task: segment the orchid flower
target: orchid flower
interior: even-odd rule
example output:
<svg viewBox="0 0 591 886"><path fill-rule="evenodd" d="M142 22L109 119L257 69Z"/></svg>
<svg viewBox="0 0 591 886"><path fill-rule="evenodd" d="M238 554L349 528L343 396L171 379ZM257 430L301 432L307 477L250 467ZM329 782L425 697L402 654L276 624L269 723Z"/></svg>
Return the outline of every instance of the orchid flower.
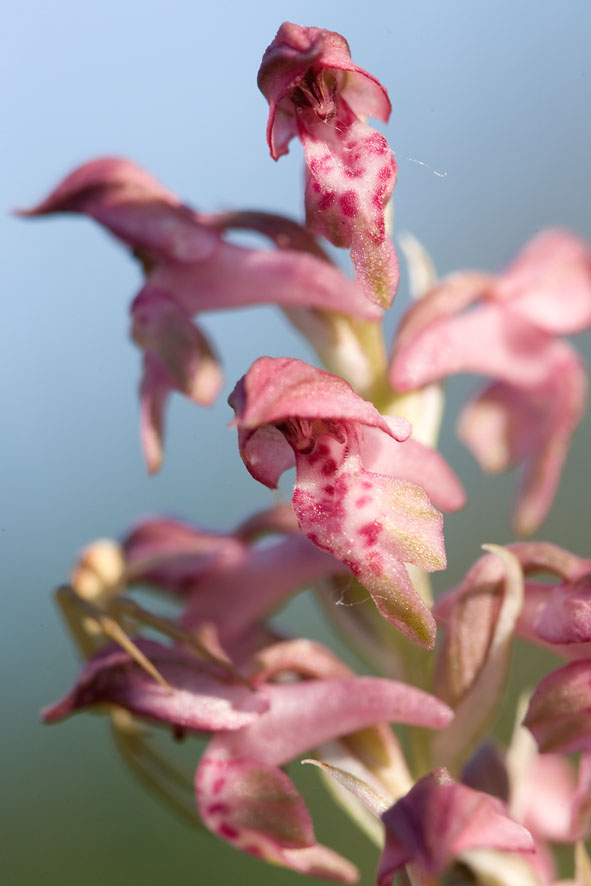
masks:
<svg viewBox="0 0 591 886"><path fill-rule="evenodd" d="M288 247L268 251L248 249L227 242L221 235L225 229L246 224L242 215L207 216L193 211L140 167L122 158L104 157L85 164L69 174L45 200L22 215L39 216L62 212L82 213L95 220L131 249L144 265L146 283L131 305L132 337L144 354L141 388L141 434L144 453L150 473L159 469L162 459L164 412L169 393L175 389L203 406L213 402L223 384L217 356L201 330L193 324L192 317L204 311L241 307L253 304L305 305L373 320L380 318L381 310L366 300L361 291L333 266L316 254L302 250L302 238L292 234ZM285 229L285 221L263 214L250 214L248 224L272 239L275 228ZM288 230L298 229L293 222Z"/></svg>
<svg viewBox="0 0 591 886"><path fill-rule="evenodd" d="M144 583L181 597L183 608L178 622L182 628L213 644L212 649L226 652L234 661L251 653L269 634L262 626L265 617L299 589L344 569L333 557L314 546L298 530L291 508L274 508L256 515L227 536L216 535L174 520L158 518L141 522L123 541L128 579L133 584ZM257 544L260 532L282 533L270 543Z"/></svg>
<svg viewBox="0 0 591 886"><path fill-rule="evenodd" d="M350 883L357 879L356 869L340 856L316 842L309 814L294 785L280 767L302 754L327 742L387 721L411 723L439 729L449 721L450 713L446 705L428 694L400 683L380 678L345 676L327 677L298 682L267 684L259 690L269 702L269 708L258 724L240 730L233 741L227 741L221 732L212 739L199 764L196 776L196 789L199 814L207 827L223 839L246 852L311 875ZM274 662L274 674L300 669L289 648L283 647ZM304 656L306 675L311 676L318 656ZM267 679L273 674L268 666L265 673ZM322 670L327 673L323 660Z"/></svg>
<svg viewBox="0 0 591 886"><path fill-rule="evenodd" d="M299 532L292 509L285 504L252 516L229 534L217 534L172 518L154 517L139 522L123 539L120 544L102 539L85 548L72 571L69 588L61 591L69 594L64 615L78 615L78 623L68 620L87 658L103 646L107 638L121 643L145 667L150 662L126 641L125 628L136 629L145 623L169 637L190 645L197 651L219 663L231 660L238 664L275 636L264 623L267 616L297 590L346 569L328 554L318 549ZM180 611L176 621L156 616L137 605L125 591L146 585L180 601ZM107 618L107 630L100 639L79 628L80 607L96 619ZM269 534L275 537L259 544L259 536ZM115 634L112 628L116 625L123 627Z"/></svg>
<svg viewBox="0 0 591 886"><path fill-rule="evenodd" d="M239 382L228 400L235 410L241 456L251 474L266 486L276 488L281 473L296 464L296 482L292 503L302 532L316 545L344 563L371 594L381 614L412 639L430 648L434 643L435 625L431 614L415 590L403 563L413 563L429 571L445 567L441 516L418 483L424 482L433 498L447 498L450 486L457 493L451 473L438 474L432 462L433 451L418 444L407 446L411 426L403 419L383 418L371 404L361 399L344 380L294 359L259 358Z"/></svg>
<svg viewBox="0 0 591 886"><path fill-rule="evenodd" d="M543 521L554 498L570 439L582 415L586 389L585 369L573 348L558 337L587 329L591 324L591 250L582 240L567 232L552 230L538 234L505 272L497 276L468 272L450 276L410 309L398 332L390 376L395 389L406 391L459 372L477 372L497 379L468 409L460 421L460 435L486 470L498 472L521 460L527 465L514 520L519 531L528 535Z"/></svg>
<svg viewBox="0 0 591 886"><path fill-rule="evenodd" d="M347 41L337 33L313 27L305 27L285 22L263 56L257 83L270 104L266 138L274 160L288 152L289 141L296 135L301 140L306 157L307 179L305 199L307 221L310 229L335 245L350 248L358 279L369 300L388 308L397 290L399 272L396 254L386 231L385 211L395 185L397 166L385 138L366 124L363 118L366 114L387 122L392 108L386 91L379 81L352 61Z"/></svg>
<svg viewBox="0 0 591 886"><path fill-rule="evenodd" d="M378 868L378 886L390 886L395 872L406 865L412 864L424 878L417 880L424 886L437 882L434 878L441 874L455 862L461 863L466 853L478 849L491 849L515 852L530 852L534 849L532 838L526 829L512 820L502 802L496 798L454 781L444 768L434 771L419 781L410 792L382 815L386 831L385 847Z"/></svg>

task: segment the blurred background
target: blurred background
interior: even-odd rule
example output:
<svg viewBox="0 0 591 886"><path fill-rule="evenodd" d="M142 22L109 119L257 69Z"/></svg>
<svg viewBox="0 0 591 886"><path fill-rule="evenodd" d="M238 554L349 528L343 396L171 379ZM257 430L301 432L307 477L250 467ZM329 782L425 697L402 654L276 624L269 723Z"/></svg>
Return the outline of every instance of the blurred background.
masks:
<svg viewBox="0 0 591 886"><path fill-rule="evenodd" d="M259 59L283 19L333 29L348 37L354 60L380 78L390 91L394 115L385 129L400 166L396 192L396 232L411 231L426 244L441 274L466 267L496 270L539 228L560 224L591 236L589 169L591 139L589 42L591 7L587 0L473 0L342 3L283 2L104 0L100 3L22 1L5 7L0 28L2 80L2 287L4 303L1 385L4 416L0 537L4 578L4 621L0 674L3 681L1 881L5 886L158 884L297 883L297 874L266 867L192 831L144 792L119 762L101 718L80 716L54 728L39 726L39 709L65 692L75 676L77 660L53 604L51 590L65 578L77 549L98 536L117 536L137 517L154 511L177 514L222 530L271 500L271 494L252 480L239 460L225 397L237 379L259 355L311 357L306 347L273 307L204 316L203 325L223 356L228 388L215 407L204 411L175 396L169 410L165 467L154 479L146 476L138 442L138 354L128 339L127 308L140 283L139 270L124 251L93 224L74 216L25 223L9 215L11 208L31 206L75 166L102 153L132 157L198 209L256 208L302 215L302 155L298 144L277 165L269 158L265 142L266 103L255 87ZM439 589L455 583L478 555L481 542L505 543L513 538L509 520L515 477L485 478L454 438L454 418L471 382L451 384L442 449L469 489L466 511L445 520L449 570L437 579ZM589 557L591 428L588 418L576 435L559 496L539 535ZM372 884L377 854L330 803L315 772L303 774L320 837L363 866L362 883ZM329 638L329 630L302 598L280 618L293 631ZM389 325L391 329L407 303L405 277ZM535 681L535 658L521 656L517 667Z"/></svg>

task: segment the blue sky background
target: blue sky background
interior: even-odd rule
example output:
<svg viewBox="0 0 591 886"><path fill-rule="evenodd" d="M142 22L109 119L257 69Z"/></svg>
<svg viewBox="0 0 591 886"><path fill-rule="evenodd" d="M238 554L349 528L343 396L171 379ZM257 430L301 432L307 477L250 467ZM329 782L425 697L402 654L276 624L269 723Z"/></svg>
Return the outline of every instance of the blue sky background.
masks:
<svg viewBox="0 0 591 886"><path fill-rule="evenodd" d="M255 207L302 216L301 151L297 145L277 165L269 158L265 142L266 103L255 87L260 57L283 19L334 29L348 37L355 61L379 77L389 90L394 111L386 132L397 157L396 231L412 231L429 247L441 274L464 267L499 269L538 228L559 223L591 236L589 169L591 142L589 41L591 6L586 0L472 0L341 3L214 2L23 2L6 6L0 20L0 61L2 89L1 285L5 300L0 379L4 415L0 539L4 577L4 622L0 672L5 681L4 726L0 736L4 779L1 830L8 885L51 884L187 883L189 877L215 886L240 873L258 882L296 883L296 874L270 871L184 829L136 786L115 760L103 723L89 716L46 730L38 726L38 709L64 692L75 674L75 661L51 601L50 590L65 578L75 550L94 537L119 534L134 517L154 511L174 512L223 529L270 498L249 476L238 458L224 395L212 410L201 410L175 397L169 413L165 469L155 478L145 476L137 432L138 355L127 338L127 308L141 277L127 254L92 224L74 216L26 223L7 214L11 208L32 205L75 165L100 154L115 153L135 159L199 209ZM445 523L450 570L440 587L459 579L484 541L508 542L512 479L486 480L453 438L453 415L468 387L453 386L443 447L469 488L470 507ZM260 354L310 356L272 307L208 316L202 321L223 355L228 389ZM539 534L589 556L589 420L578 433L555 509ZM327 803L319 831L326 840L332 827L342 847L365 865L364 883L371 883L375 858ZM287 616L293 630L305 630L311 619L307 606L296 603ZM392 315L398 316L406 301L405 281ZM307 780L322 806L318 779Z"/></svg>

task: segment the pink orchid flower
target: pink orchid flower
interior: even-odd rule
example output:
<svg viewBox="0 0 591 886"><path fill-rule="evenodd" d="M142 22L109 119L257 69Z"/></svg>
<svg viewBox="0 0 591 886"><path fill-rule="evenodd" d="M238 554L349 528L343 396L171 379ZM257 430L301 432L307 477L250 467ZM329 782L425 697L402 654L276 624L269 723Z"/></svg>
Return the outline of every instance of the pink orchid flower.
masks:
<svg viewBox="0 0 591 886"><path fill-rule="evenodd" d="M215 351L191 319L200 312L264 303L307 306L348 313L366 320L380 319L381 310L367 301L362 292L295 232L297 225L288 223L287 247L268 251L242 248L223 240L222 233L233 226L254 228L273 240L277 228L285 231L285 220L254 213L205 216L188 207L141 168L122 158L104 157L85 164L68 175L44 201L22 215L39 216L62 212L82 213L94 219L127 245L143 263L147 282L131 305L132 337L145 356L141 386L141 438L149 472L157 471L162 461L164 413L169 393L176 389L199 404L210 404L221 390L222 378Z"/></svg>
<svg viewBox="0 0 591 886"><path fill-rule="evenodd" d="M165 518L148 519L138 524L122 543L129 585L147 584L162 591L180 596L183 605L178 624L215 645L216 651L225 653L239 663L270 636L263 626L264 619L299 589L345 569L329 555L320 550L299 532L291 507L277 507L254 516L228 535L217 535L179 521ZM277 537L258 544L258 536L270 533Z"/></svg>
<svg viewBox="0 0 591 886"><path fill-rule="evenodd" d="M482 848L508 851L531 852L534 847L529 832L510 818L503 803L497 798L470 788L453 780L445 768L441 768L422 778L410 792L382 815L386 831L385 847L380 860L378 871L378 886L391 886L396 871L408 864L416 866L419 875L438 876L469 851ZM421 883L430 883L435 881L417 879Z"/></svg>
<svg viewBox="0 0 591 886"><path fill-rule="evenodd" d="M325 237L335 245L350 248L358 279L369 298L383 307L389 307L396 292L399 274L396 255L386 230L385 211L396 181L396 162L384 137L364 122L365 115L388 121L391 105L386 91L379 81L352 61L347 41L339 34L313 27L305 27L285 22L264 54L258 77L258 84L269 103L267 138L272 158L277 159L288 151L289 140L298 135L303 145L307 164L306 211L308 224L314 232Z"/></svg>
<svg viewBox="0 0 591 886"><path fill-rule="evenodd" d="M281 473L296 464L296 481L292 504L302 532L316 545L344 563L368 590L381 613L405 634L426 647L434 646L435 624L432 615L414 589L404 563L413 563L429 571L445 567L441 514L430 503L427 492L444 495L450 477L429 468L435 456L426 446L421 449L422 459L417 458L418 445L405 449L411 426L403 419L382 417L373 405L361 399L343 379L294 359L264 357L257 360L236 387L228 400L235 410L241 456L251 474L266 486L276 488ZM426 477L427 493L419 486Z"/></svg>
<svg viewBox="0 0 591 886"><path fill-rule="evenodd" d="M451 716L448 707L434 697L414 688L382 678L342 676L342 666L326 667L325 657L309 650L295 660L289 644L282 644L270 667L267 659L266 680L285 671L305 673L308 679L298 682L267 684L259 690L269 702L269 709L259 722L236 732L236 741L227 741L221 732L212 739L199 764L196 776L197 805L200 816L208 828L235 847L267 860L309 875L351 883L357 880L357 871L348 861L316 841L309 813L291 780L280 768L292 760L327 742L385 722L405 722L437 729L445 725ZM323 677L310 680L318 663Z"/></svg>
<svg viewBox="0 0 591 886"><path fill-rule="evenodd" d="M532 533L546 516L557 489L562 468L573 433L582 415L587 385L585 369L576 351L558 336L582 331L591 325L591 252L586 243L568 232L551 229L535 236L506 271L497 277L469 272L450 276L412 307L399 329L391 370L391 381L398 390L409 390L459 372L477 372L497 379L466 410L459 424L460 436L486 471L497 472L523 460L525 474L514 517L517 529L524 534Z"/></svg>
<svg viewBox="0 0 591 886"><path fill-rule="evenodd" d="M573 843L584 835L587 827L583 820L581 799L588 788L589 771L584 765L580 767L579 778L572 762L557 754L540 754L530 733L518 723L506 754L492 741L484 741L462 771L462 782L470 787L496 796L506 804L512 818L530 832L535 844L535 853L529 860L544 884L554 883L556 876L556 865L549 843Z"/></svg>

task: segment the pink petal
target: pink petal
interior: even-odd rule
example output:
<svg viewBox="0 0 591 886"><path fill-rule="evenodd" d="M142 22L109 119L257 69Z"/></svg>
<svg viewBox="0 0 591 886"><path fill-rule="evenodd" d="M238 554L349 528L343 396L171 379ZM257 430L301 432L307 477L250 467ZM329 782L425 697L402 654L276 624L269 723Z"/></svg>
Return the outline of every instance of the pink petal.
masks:
<svg viewBox="0 0 591 886"><path fill-rule="evenodd" d="M150 474L156 473L160 469L163 458L164 418L169 393L173 389L168 375L158 358L150 354L144 354L143 373L140 388L140 435L143 453Z"/></svg>
<svg viewBox="0 0 591 886"><path fill-rule="evenodd" d="M439 769L421 779L406 796L401 799L382 816L386 831L386 844L378 869L378 883L382 886L390 886L396 871L408 862L414 862L428 874L439 875L462 852L478 848L486 848L510 851L531 851L534 845L530 834L507 816L505 808L498 799L454 782L446 769Z"/></svg>
<svg viewBox="0 0 591 886"><path fill-rule="evenodd" d="M203 731L237 730L257 719L268 706L267 699L243 684L233 684L215 677L204 667L203 662L191 655L170 649L152 641L140 640L135 644L150 660L171 687L171 692L157 682L132 660L129 654L118 648L109 647L96 654L83 668L72 691L59 702L43 711L42 716L45 723L55 722L85 707L106 703L118 705L136 715L184 729Z"/></svg>
<svg viewBox="0 0 591 886"><path fill-rule="evenodd" d="M267 136L271 154L275 159L287 152L289 140L296 134L295 109L290 97L305 80L307 74L328 69L337 82L339 91L358 116L372 116L385 121L389 118L391 107L386 91L377 79L352 62L347 41L338 33L310 27L304 27L286 22L280 27L274 39L265 52L258 75L258 85L269 102L270 107ZM325 119L330 120L330 106L324 108ZM346 72L346 76L340 76L335 72ZM319 105L318 111L321 116L324 111Z"/></svg>
<svg viewBox="0 0 591 886"><path fill-rule="evenodd" d="M526 460L526 469L516 508L515 525L521 533L530 534L545 518L554 498L572 435L583 414L587 386L585 369L577 353L566 343L556 342L545 358L545 377L535 386L527 389L517 388L501 383L491 386L463 413L459 425L459 435L486 470L502 470L519 460Z"/></svg>
<svg viewBox="0 0 591 886"><path fill-rule="evenodd" d="M386 436L379 430L365 427L361 435L361 459L364 466L368 471L395 477L421 486L427 493L431 501L436 507L446 511L457 511L465 505L466 499L464 488L441 454L411 437L401 443Z"/></svg>
<svg viewBox="0 0 591 886"><path fill-rule="evenodd" d="M547 363L553 341L550 336L514 315L507 309L491 303L451 318L438 320L430 324L395 355L391 368L391 381L395 388L402 391L413 389L454 374L471 372L492 376L521 387L533 385L543 381L547 372Z"/></svg>
<svg viewBox="0 0 591 886"><path fill-rule="evenodd" d="M253 363L249 371L237 384L228 400L236 412L236 423L239 429L253 430L263 425L280 423L293 419L336 421L350 421L379 428L394 439L405 440L411 433L410 424L403 419L385 420L373 405L360 397L345 380L328 372L309 365L298 359L261 357Z"/></svg>
<svg viewBox="0 0 591 886"><path fill-rule="evenodd" d="M552 589L545 604L540 610L535 626L535 631L541 639L549 643L562 644L587 643L591 641L591 572L574 582L558 585Z"/></svg>
<svg viewBox="0 0 591 886"><path fill-rule="evenodd" d="M541 681L531 698L524 724L533 733L541 753L560 752L567 753L579 751L586 752L591 751L591 659L573 662L553 672Z"/></svg>
<svg viewBox="0 0 591 886"><path fill-rule="evenodd" d="M271 544L244 547L241 559L217 563L204 574L196 576L186 601L182 622L186 628L193 629L207 623L216 625L222 645L229 650L261 620L290 597L299 589L343 569L329 555L317 549L304 536L292 534Z"/></svg>
<svg viewBox="0 0 591 886"><path fill-rule="evenodd" d="M237 848L268 861L288 867L305 874L349 883L357 880L357 870L348 862L324 846L316 844L311 819L303 801L292 782L281 770L258 760L245 758L229 759L221 746L214 740L200 761L195 780L198 813L205 824L215 834Z"/></svg>
<svg viewBox="0 0 591 886"><path fill-rule="evenodd" d="M583 331L591 325L591 250L584 240L567 231L550 229L539 233L528 243L498 281L494 295L495 299L512 301L512 308L520 317L545 331L560 335Z"/></svg>
<svg viewBox="0 0 591 886"><path fill-rule="evenodd" d="M250 672L254 685L259 686L281 674L290 673L304 678L325 679L350 676L351 671L334 653L320 644L304 638L300 638L276 643L264 649L257 653L251 665Z"/></svg>
<svg viewBox="0 0 591 886"><path fill-rule="evenodd" d="M494 286L495 278L491 275L478 272L466 271L448 276L428 293L416 300L406 312L397 330L394 345L394 357L400 353L421 333L434 323L452 318L477 300L486 297Z"/></svg>
<svg viewBox="0 0 591 886"><path fill-rule="evenodd" d="M216 399L223 382L218 360L211 346L201 331L192 323L190 318L169 293L147 287L134 299L131 307L132 323L132 337L141 349L154 355L160 362L175 388L201 405L209 405Z"/></svg>
<svg viewBox="0 0 591 886"><path fill-rule="evenodd" d="M105 157L90 162L76 169L40 204L23 214L35 216L61 212L72 212L85 214L93 218L133 249L172 260L200 262L214 253L221 241L219 235L200 224L198 214L180 203L179 199L137 165L121 158Z"/></svg>
<svg viewBox="0 0 591 886"><path fill-rule="evenodd" d="M259 690L270 703L269 710L258 726L255 722L232 738L227 737L217 739L232 757L247 757L280 766L325 742L383 722L402 722L438 729L450 722L451 711L443 702L428 694L405 684L381 678L367 677L350 677L346 678L320 679L278 685L270 684Z"/></svg>
<svg viewBox="0 0 591 886"><path fill-rule="evenodd" d="M383 310L369 302L359 287L347 278L334 266L312 255L300 251L285 249L270 251L248 249L220 241L219 248L205 262L159 262L148 276L148 286L173 292L177 300L190 315L201 311L243 307L254 304L302 305L347 313L364 320L379 320Z"/></svg>
<svg viewBox="0 0 591 886"><path fill-rule="evenodd" d="M232 537L204 531L190 524L169 518L158 517L142 520L123 540L128 582L139 583L146 582L168 591L188 593L203 575L213 570L218 570L229 563L241 563L245 555L245 545Z"/></svg>
<svg viewBox="0 0 591 886"><path fill-rule="evenodd" d="M575 772L571 763L562 756L551 754L536 755L530 770L525 775L524 783L522 787L524 800L523 823L538 840L557 842L572 842L572 821L576 787Z"/></svg>

